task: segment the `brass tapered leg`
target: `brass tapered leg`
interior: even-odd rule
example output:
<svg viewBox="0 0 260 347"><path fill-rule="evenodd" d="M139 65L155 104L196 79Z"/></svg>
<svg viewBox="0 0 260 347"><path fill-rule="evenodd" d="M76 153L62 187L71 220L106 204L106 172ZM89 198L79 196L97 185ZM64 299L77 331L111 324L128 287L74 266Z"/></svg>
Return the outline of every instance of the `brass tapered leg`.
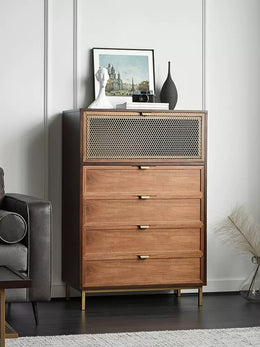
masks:
<svg viewBox="0 0 260 347"><path fill-rule="evenodd" d="M181 289L175 289L174 292L174 294L178 297L182 296L181 295Z"/></svg>
<svg viewBox="0 0 260 347"><path fill-rule="evenodd" d="M1 336L0 339L1 343L1 347L4 347L5 345L5 289L0 289L0 304L1 306L0 311L1 309L0 318L0 332Z"/></svg>
<svg viewBox="0 0 260 347"><path fill-rule="evenodd" d="M85 298L86 292L84 291L82 291L82 311L85 311Z"/></svg>
<svg viewBox="0 0 260 347"><path fill-rule="evenodd" d="M198 305L201 306L203 305L202 300L203 302L203 292L202 287L198 289Z"/></svg>
<svg viewBox="0 0 260 347"><path fill-rule="evenodd" d="M66 283L66 300L69 300L70 298L70 288L69 284Z"/></svg>

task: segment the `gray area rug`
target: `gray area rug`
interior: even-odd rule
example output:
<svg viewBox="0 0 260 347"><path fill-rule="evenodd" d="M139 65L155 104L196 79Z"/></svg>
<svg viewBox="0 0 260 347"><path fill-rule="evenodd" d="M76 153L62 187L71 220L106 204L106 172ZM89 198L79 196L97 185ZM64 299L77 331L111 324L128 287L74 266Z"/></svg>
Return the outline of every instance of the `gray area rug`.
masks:
<svg viewBox="0 0 260 347"><path fill-rule="evenodd" d="M6 347L93 347L122 347L155 347L159 346L172 347L178 346L187 347L216 347L220 346L231 347L241 347L260 346L260 327L252 328L220 329L190 330L142 332L131 333L95 334L70 335L35 337L22 337L15 339L10 339L6 340Z"/></svg>

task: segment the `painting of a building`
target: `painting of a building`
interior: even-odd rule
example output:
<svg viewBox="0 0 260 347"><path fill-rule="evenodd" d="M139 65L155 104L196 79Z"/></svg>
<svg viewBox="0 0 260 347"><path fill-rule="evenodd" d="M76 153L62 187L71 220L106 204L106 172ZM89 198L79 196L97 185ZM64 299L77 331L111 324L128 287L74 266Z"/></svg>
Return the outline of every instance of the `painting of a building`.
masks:
<svg viewBox="0 0 260 347"><path fill-rule="evenodd" d="M128 96L132 95L132 93L136 88L132 77L132 83L123 82L120 72L115 70L114 66L110 63L109 63L107 67L108 72L109 76L109 79L106 86L106 95L111 96Z"/></svg>
<svg viewBox="0 0 260 347"><path fill-rule="evenodd" d="M118 92L124 88L123 86L123 82L120 75L120 71L116 73L114 66L110 64L108 64L107 68L109 76L109 79L107 83L106 90L107 95L115 95L115 92Z"/></svg>
<svg viewBox="0 0 260 347"><path fill-rule="evenodd" d="M107 68L109 76L109 79L106 86L106 96L131 96L135 90L149 90L150 82L149 82L152 76L149 72L152 71L147 54L142 54L138 55L127 51L121 53L113 50L107 53L105 52L99 53L98 58L98 66Z"/></svg>

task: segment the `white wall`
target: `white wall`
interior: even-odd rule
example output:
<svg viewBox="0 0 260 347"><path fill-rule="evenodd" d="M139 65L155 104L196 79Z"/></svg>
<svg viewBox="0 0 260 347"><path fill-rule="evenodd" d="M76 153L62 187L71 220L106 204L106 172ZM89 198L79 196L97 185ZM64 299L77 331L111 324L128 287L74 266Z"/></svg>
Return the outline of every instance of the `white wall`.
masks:
<svg viewBox="0 0 260 347"><path fill-rule="evenodd" d="M45 158L44 93L44 2L32 0L0 0L0 47L1 51L0 58L0 114L1 118L0 135L0 164L5 170L5 180L7 192L15 192L26 193L43 197L45 193L45 180L47 172Z"/></svg>
<svg viewBox="0 0 260 347"><path fill-rule="evenodd" d="M256 0L207 0L207 13L206 70L207 74L206 89L206 106L209 111L209 123L208 136L209 140L208 165L208 264L209 289L215 290L236 289L247 271L249 264L247 256L235 256L230 252L230 248L219 242L213 231L214 224L229 213L235 206L245 203L260 223L260 179L260 159L259 155L260 143L259 131L260 127L260 119L259 115L260 105L259 91L260 87L260 48L259 44L260 32L260 2Z"/></svg>
<svg viewBox="0 0 260 347"><path fill-rule="evenodd" d="M90 5L90 1L78 0L78 106L88 106L93 100L93 93L92 88L93 80L91 48L96 47L145 48L153 48L155 52L155 73L157 94L159 94L161 87L167 76L167 62L172 61L172 76L178 89L179 97L177 108L182 109L200 109L202 100L202 42L201 38L202 18L201 0L176 0L152 1L148 4L139 0L132 0L126 7L121 0L112 0L108 2L97 0ZM85 19L88 13L88 20Z"/></svg>
<svg viewBox="0 0 260 347"><path fill-rule="evenodd" d="M93 100L93 81L91 47L151 48L155 49L155 66L156 90L158 94L166 77L168 60L172 62L172 74L180 96L176 109L201 109L205 101L209 116L208 221L208 291L237 290L248 266L246 257L231 255L230 250L219 242L213 231L214 223L228 213L233 206L243 202L247 203L259 220L259 181L260 161L258 154L260 142L258 135L259 123L259 101L258 94L260 77L259 60L260 50L258 45L260 6L259 0L151 0L149 5L136 0L127 4L119 0L103 1L73 0L0 0L0 35L2 52L0 56L0 108L2 124L0 131L0 165L4 167L6 174L6 190L26 193L42 197L48 194L54 209L53 258L53 296L64 295L64 287L61 278L61 112L65 109L88 106ZM206 33L206 65L203 66L203 38ZM203 6L206 2L206 27L203 33ZM204 79L203 67L206 68L206 85ZM50 147L47 153L46 144Z"/></svg>

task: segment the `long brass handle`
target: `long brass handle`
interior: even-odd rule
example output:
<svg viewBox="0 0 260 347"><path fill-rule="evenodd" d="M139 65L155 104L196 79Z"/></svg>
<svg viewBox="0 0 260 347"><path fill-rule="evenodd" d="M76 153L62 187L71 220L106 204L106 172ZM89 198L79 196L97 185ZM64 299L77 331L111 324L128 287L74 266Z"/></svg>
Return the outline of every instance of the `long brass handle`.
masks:
<svg viewBox="0 0 260 347"><path fill-rule="evenodd" d="M139 228L142 229L148 229L151 227L148 225L139 225Z"/></svg>
<svg viewBox="0 0 260 347"><path fill-rule="evenodd" d="M148 195L140 195L139 198L145 200L146 199L150 199L150 196Z"/></svg>
<svg viewBox="0 0 260 347"><path fill-rule="evenodd" d="M138 257L140 260L144 260L149 258L151 256L147 255L138 255Z"/></svg>
<svg viewBox="0 0 260 347"><path fill-rule="evenodd" d="M139 169L144 170L150 169L150 166L139 166Z"/></svg>

